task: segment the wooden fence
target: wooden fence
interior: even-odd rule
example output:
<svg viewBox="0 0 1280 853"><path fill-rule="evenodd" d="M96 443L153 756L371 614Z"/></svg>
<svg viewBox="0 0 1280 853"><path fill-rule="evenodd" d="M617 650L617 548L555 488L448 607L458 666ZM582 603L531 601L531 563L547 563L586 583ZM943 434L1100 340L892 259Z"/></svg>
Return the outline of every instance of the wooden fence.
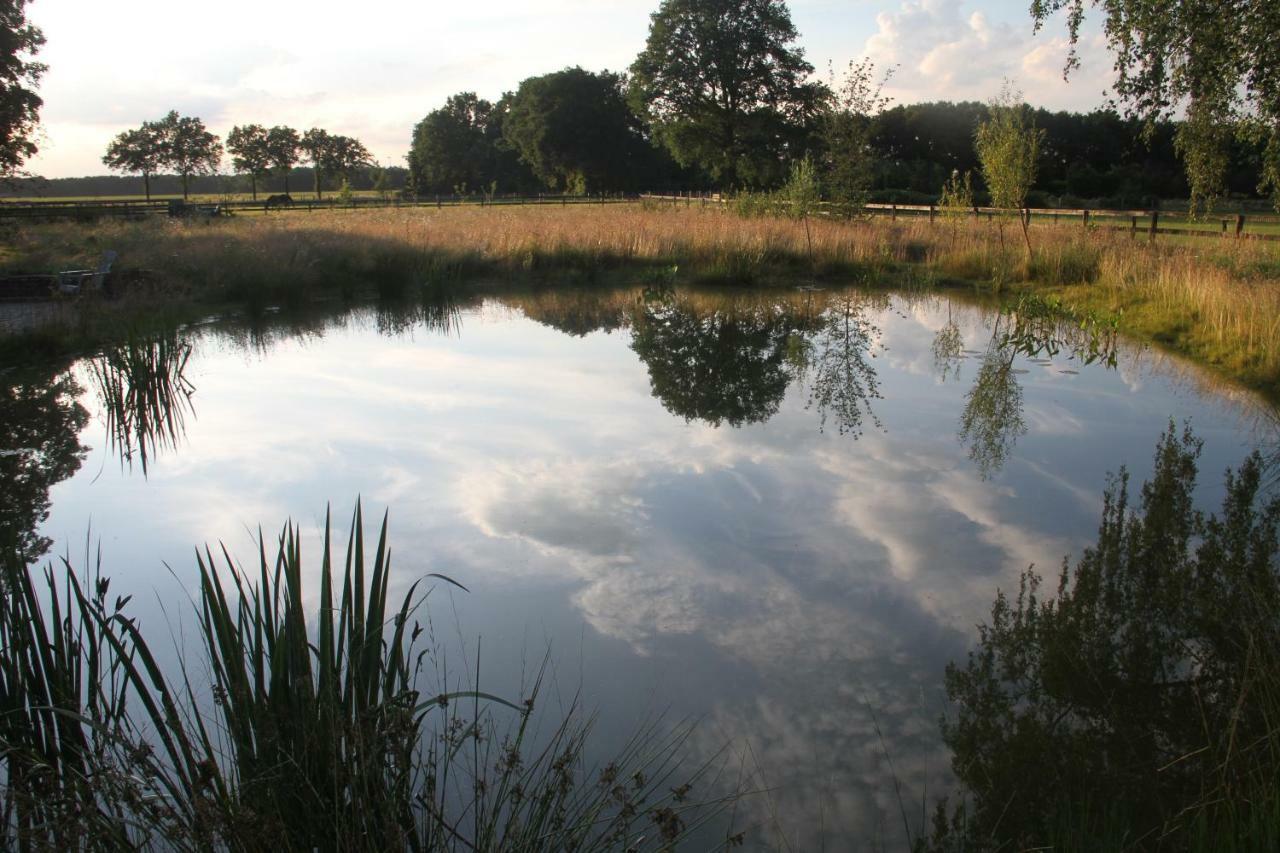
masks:
<svg viewBox="0 0 1280 853"><path fill-rule="evenodd" d="M550 205L558 206L619 204L640 200L689 207L719 206L732 201L717 194L578 196L545 194L533 196L484 196L356 197L345 202L334 195L322 199L296 198L291 205L269 205L266 196L257 200L209 201L185 204L175 200L80 200L0 201L0 219L93 219L103 217L126 217L139 218L157 215L202 215L245 212L310 212L340 209L415 208L432 207ZM992 220L997 216L1024 216L1029 223L1077 223L1084 227L1128 232L1155 240L1158 235L1248 239L1280 242L1280 223L1276 219L1240 214L1210 216L1197 228L1188 223L1170 222L1174 215L1156 210L1136 210L1027 208L1020 211L977 206L965 215ZM867 214L893 219L926 219L932 223L945 212L936 205L867 204L862 208ZM1259 230L1270 226L1274 231Z"/></svg>
<svg viewBox="0 0 1280 853"><path fill-rule="evenodd" d="M178 200L164 199L147 201L129 200L80 200L0 201L0 219L92 219L104 217L141 218L156 215L192 215L247 212L309 212L340 209L406 208L470 206L553 205L558 206L616 204L635 200L636 196L578 196L556 195L518 196L425 196L414 198L391 196L387 198L356 197L344 202L335 195L320 199L298 197L290 204L268 204L266 195L258 200L213 200L183 203Z"/></svg>
<svg viewBox="0 0 1280 853"><path fill-rule="evenodd" d="M1158 235L1247 239L1280 242L1280 224L1275 217L1247 217L1242 213L1227 216L1211 215L1202 220L1204 227L1171 227L1167 224L1174 214L1154 210L1026 208L1019 210L977 206L963 213L968 217L993 221L997 216L1024 217L1029 224L1035 222L1059 224L1076 222L1083 227L1128 232L1135 236L1141 234L1154 241ZM897 219L927 219L931 223L951 212L936 205L905 205L872 203L861 207L866 214ZM677 195L644 194L640 199L677 206L711 206L729 204L733 201L717 194L691 194ZM1250 222L1278 229L1275 233L1247 229ZM820 202L819 213L825 216L834 215L830 203Z"/></svg>

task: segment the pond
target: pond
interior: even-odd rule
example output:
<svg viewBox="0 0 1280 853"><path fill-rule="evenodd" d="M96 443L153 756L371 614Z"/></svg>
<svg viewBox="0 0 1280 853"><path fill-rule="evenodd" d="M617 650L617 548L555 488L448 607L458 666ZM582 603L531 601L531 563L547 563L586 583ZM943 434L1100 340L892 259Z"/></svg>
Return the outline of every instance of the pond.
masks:
<svg viewBox="0 0 1280 853"><path fill-rule="evenodd" d="M441 583L429 600L433 636L462 672L479 670L484 689L519 697L548 654L553 704L579 701L599 714L593 749L602 761L646 721L695 719L691 757L722 760L727 776L758 792L739 806L737 819L754 846L799 849L872 843L903 850L902 836L951 784L948 754L938 735L944 665L965 656L998 588L1008 589L1032 563L1049 574L1095 538L1107 474L1125 464L1140 483L1169 420L1189 422L1204 442L1199 500L1208 509L1221 499L1221 472L1274 435L1266 407L1171 358L1095 330L956 296L833 290L713 291L632 288L503 292L416 304L281 312L253 319L218 318L37 375L5 374L4 523L35 556L47 545L81 565L86 541L144 626L174 637L174 657L191 639L197 546L220 543L249 564L259 526L271 537L289 517L300 523L313 557L328 506L341 529L359 497L369 520L389 511L394 593L431 571L459 580L468 593Z"/></svg>

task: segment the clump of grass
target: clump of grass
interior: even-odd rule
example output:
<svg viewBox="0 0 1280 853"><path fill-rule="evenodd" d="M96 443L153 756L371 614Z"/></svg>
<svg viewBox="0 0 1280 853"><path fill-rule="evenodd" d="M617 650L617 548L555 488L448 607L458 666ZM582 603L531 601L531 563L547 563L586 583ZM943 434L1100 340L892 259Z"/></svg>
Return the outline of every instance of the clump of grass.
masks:
<svg viewBox="0 0 1280 853"><path fill-rule="evenodd" d="M679 760L688 729L648 725L606 766L590 766L585 757L591 723L574 708L543 738L532 724L543 681L539 675L526 696L510 700L442 677L428 690L425 667L436 658L422 644L426 579L457 585L442 575L429 575L412 584L397 604L390 596L391 559L385 517L376 544L367 549L358 505L344 556L335 551L327 521L318 569L320 602L312 614L305 606L300 530L288 524L271 550L260 536L257 567L245 572L225 550L200 553L199 632L213 684L211 696L184 663L175 677L163 671L123 599L109 599L110 583L95 573L83 585L70 564L44 572L42 584L11 551L3 563L7 594L0 598L0 737L0 837L9 849L117 848L486 851L669 849L716 813L689 800L692 785L705 781L706 767L684 768Z"/></svg>

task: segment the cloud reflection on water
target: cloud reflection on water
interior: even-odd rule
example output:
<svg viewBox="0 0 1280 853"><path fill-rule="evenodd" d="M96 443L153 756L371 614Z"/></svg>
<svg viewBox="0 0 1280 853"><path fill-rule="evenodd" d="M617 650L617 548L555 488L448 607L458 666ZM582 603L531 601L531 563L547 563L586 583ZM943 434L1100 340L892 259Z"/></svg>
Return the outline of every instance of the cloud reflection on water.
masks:
<svg viewBox="0 0 1280 853"><path fill-rule="evenodd" d="M917 814L925 789L937 793L948 777L936 731L944 663L963 654L995 591L1032 562L1050 570L1092 536L1103 474L1125 461L1142 466L1169 416L1191 417L1207 440L1205 469L1220 469L1242 455L1248 437L1212 397L1199 400L1132 349L1123 351L1118 372L1090 367L1071 377L1034 364L1016 376L1027 431L987 482L957 439L958 423L981 362L969 357L943 382L935 365L934 338L951 317L965 349L982 352L993 336L991 312L934 299L859 298L857 323L829 325L795 294L689 294L655 311L630 292L504 298L464 310L446 336L362 314L312 327L304 339L260 333L252 344L204 331L191 361L200 409L181 447L154 462L149 483L91 462L58 489L49 531L63 541L82 537L85 521L129 537L107 547L120 582L156 586L161 558L181 568L193 544L225 538L235 550L249 524L271 530L289 515L318 522L328 500L340 518L358 493L390 510L400 588L425 571L444 571L476 590L461 605L467 630L515 644L543 615L517 608L486 612L486 600L559 598L546 636L617 675L594 688L612 703L641 704L640 661L671 671L683 690L666 698L681 712L707 716L699 741L710 750L726 737L750 753L750 769L775 790L781 829L801 841L823 824L833 838L896 837L900 823L889 763ZM838 378L852 366L863 390L836 411L860 436L822 429L811 386L789 348L796 334L814 336L833 357L822 376ZM659 338L685 334L681 352L710 352L719 360L710 374L663 361L670 384L633 350L635 323L666 323ZM772 383L763 397L698 388L715 376L750 377L755 372ZM81 434L101 457L100 424ZM678 405L650 394L671 385Z"/></svg>

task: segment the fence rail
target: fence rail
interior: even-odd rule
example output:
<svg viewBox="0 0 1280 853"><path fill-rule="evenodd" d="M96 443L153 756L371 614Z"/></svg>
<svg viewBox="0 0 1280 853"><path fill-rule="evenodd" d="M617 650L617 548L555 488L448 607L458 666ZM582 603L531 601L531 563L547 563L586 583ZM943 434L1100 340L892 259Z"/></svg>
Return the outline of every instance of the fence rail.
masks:
<svg viewBox="0 0 1280 853"><path fill-rule="evenodd" d="M1142 234L1154 241L1158 235L1247 239L1266 241L1280 241L1280 234L1246 230L1249 222L1275 227L1280 224L1275 218L1247 217L1242 213L1228 216L1214 215L1201 221L1220 225L1220 231L1209 227L1169 227L1160 223L1168 220L1170 213L1152 209L1141 210L1037 208L1010 209L976 206L964 211L962 215L976 219L986 217L990 222L997 216L1024 217L1028 223L1039 221L1059 224L1064 220L1078 220L1083 227ZM873 216L887 216L892 219L902 218L926 218L932 223L942 216L955 213L936 205L924 205L871 203L862 206L861 210ZM712 206L732 203L732 199L716 194L691 194L678 195L643 194L640 198L652 202L671 203L675 206ZM830 202L819 202L819 214L826 216L835 215Z"/></svg>
<svg viewBox="0 0 1280 853"><path fill-rule="evenodd" d="M146 201L124 200L80 200L0 201L0 218L23 219L54 218L143 217L155 215L175 215L247 212L308 212L341 209L452 207L461 206L553 205L559 206L615 204L635 200L636 196L591 196L540 195L536 196L424 196L413 198L392 197L386 198L357 197L344 201L334 196L321 199L296 198L290 203L269 203L267 197L256 200L235 199L189 202L167 199Z"/></svg>

